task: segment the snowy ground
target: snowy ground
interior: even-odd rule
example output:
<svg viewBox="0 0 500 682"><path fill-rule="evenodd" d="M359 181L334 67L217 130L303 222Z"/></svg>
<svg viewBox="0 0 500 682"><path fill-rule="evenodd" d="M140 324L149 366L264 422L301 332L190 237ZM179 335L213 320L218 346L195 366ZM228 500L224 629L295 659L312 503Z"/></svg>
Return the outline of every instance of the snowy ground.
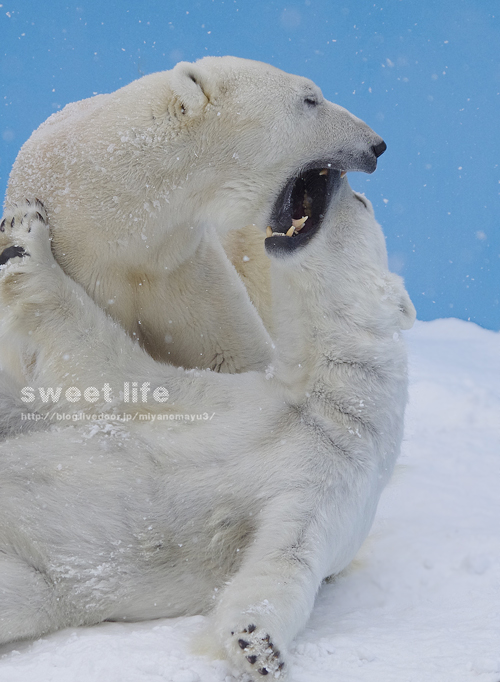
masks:
<svg viewBox="0 0 500 682"><path fill-rule="evenodd" d="M334 583L323 586L307 629L299 636L293 649L291 682L500 682L500 334L482 329L472 324L450 319L418 324L409 334L411 387L405 440L398 470L382 499L372 533L351 569ZM190 642L204 623L202 616L137 624L104 624L98 627L66 630L33 643L18 644L0 649L0 681L8 682L229 682L233 679L222 661L210 661L190 653Z"/></svg>

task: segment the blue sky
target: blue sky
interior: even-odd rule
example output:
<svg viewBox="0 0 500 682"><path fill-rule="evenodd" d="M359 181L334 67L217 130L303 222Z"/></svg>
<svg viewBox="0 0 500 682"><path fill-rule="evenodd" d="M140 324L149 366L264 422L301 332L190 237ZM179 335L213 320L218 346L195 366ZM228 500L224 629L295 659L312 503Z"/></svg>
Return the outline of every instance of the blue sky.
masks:
<svg viewBox="0 0 500 682"><path fill-rule="evenodd" d="M471 320L490 329L500 330L500 4L499 0L389 0L383 3L364 0L304 0L288 3L266 0L156 0L71 2L28 0L0 0L0 73L2 102L0 108L0 194L4 195L10 169L21 145L42 121L69 102L116 89L145 74L170 68L179 60L191 61L203 56L229 54L268 62L278 67L314 79L327 98L348 108L383 136L389 146L374 175L350 174L350 184L370 197L386 235L392 270L403 275L421 320L452 316Z"/></svg>

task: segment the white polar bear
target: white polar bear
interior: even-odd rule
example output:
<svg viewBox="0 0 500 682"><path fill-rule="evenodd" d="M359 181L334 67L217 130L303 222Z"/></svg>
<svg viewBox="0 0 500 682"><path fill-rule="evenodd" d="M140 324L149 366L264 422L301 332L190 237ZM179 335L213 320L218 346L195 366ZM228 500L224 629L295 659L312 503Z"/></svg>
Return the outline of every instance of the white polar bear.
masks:
<svg viewBox="0 0 500 682"><path fill-rule="evenodd" d="M5 210L11 210L28 195L43 201L51 223L54 255L65 272L81 285L92 298L142 344L152 357L183 367L200 367L232 372L265 367L271 356L271 342L261 319L270 326L265 267L254 267L257 257L262 264L264 231L278 212L290 213L290 191L283 191L299 180L304 170L327 167L372 172L385 143L368 126L342 108L325 100L319 89L308 79L288 74L263 63L229 57L209 58L193 63L180 63L172 70L143 77L115 92L74 103L49 118L31 137L19 153L9 181ZM221 246L221 236L261 313L261 318L249 304L247 292ZM260 228L260 239L248 227L249 239L241 232L233 240L223 235L253 223ZM0 251L6 246L0 238Z"/></svg>
<svg viewBox="0 0 500 682"><path fill-rule="evenodd" d="M44 431L0 443L0 642L33 637L61 628L110 620L137 620L213 611L209 637L237 671L255 679L286 676L288 647L309 616L321 580L346 568L369 531L381 492L390 475L400 447L407 390L405 350L399 331L413 323L414 310L400 278L388 272L384 239L367 199L353 192L339 169L327 168L304 175L305 186L315 189L310 220L295 234L277 213L265 245L269 258L277 352L274 368L240 374L219 374L206 370L185 370L156 362L93 302L82 287L66 276L53 258L42 205L23 206L2 221L6 237L30 256L9 260L0 279L0 301L5 309L5 332L14 337L29 360L32 387L59 387L69 399L47 410L47 404L33 403L46 418ZM46 426L60 410L89 414L114 409L123 418L113 426L107 421L51 430ZM168 388L169 402L130 403L119 389L126 381L150 394ZM174 417L213 412L213 419L180 422ZM150 415L147 424L138 420L122 421L128 411ZM70 401L76 390L92 399L86 406ZM358 141L360 156L365 154L366 144ZM109 391L99 388L109 380Z"/></svg>

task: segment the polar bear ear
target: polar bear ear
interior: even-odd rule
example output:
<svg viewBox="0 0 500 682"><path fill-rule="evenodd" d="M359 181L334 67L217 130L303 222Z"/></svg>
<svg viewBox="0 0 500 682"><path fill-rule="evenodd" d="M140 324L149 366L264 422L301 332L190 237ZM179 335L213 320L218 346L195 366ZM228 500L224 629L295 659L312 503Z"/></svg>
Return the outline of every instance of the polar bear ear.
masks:
<svg viewBox="0 0 500 682"><path fill-rule="evenodd" d="M399 318L399 325L402 330L406 330L411 328L415 322L416 316L416 310L408 294L404 288L399 302L399 309L400 313Z"/></svg>
<svg viewBox="0 0 500 682"><path fill-rule="evenodd" d="M209 101L204 84L204 78L199 68L194 64L187 62L179 62L172 71L170 84L175 97L179 99L181 115L191 117L196 116L201 113Z"/></svg>
<svg viewBox="0 0 500 682"><path fill-rule="evenodd" d="M392 272L387 272L384 278L384 299L388 300L391 312L391 316L394 323L402 330L409 330L413 325L416 318L416 310L406 290L402 277Z"/></svg>

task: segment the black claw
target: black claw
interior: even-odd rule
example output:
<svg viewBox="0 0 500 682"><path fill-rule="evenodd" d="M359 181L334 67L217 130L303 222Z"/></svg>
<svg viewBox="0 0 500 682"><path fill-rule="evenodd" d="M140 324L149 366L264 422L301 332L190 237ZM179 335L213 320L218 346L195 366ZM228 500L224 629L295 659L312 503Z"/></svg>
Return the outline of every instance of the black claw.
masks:
<svg viewBox="0 0 500 682"><path fill-rule="evenodd" d="M274 652L274 657L279 658L280 654L280 651L277 649L275 649Z"/></svg>
<svg viewBox="0 0 500 682"><path fill-rule="evenodd" d="M15 218L13 218L11 222L11 228L14 228L15 222Z"/></svg>
<svg viewBox="0 0 500 682"><path fill-rule="evenodd" d="M270 643L270 635L268 634L263 638L263 642L264 641L268 643Z"/></svg>
<svg viewBox="0 0 500 682"><path fill-rule="evenodd" d="M31 202L27 199L26 200L26 204L27 202L28 206L31 206Z"/></svg>
<svg viewBox="0 0 500 682"><path fill-rule="evenodd" d="M45 222L43 217L38 211L36 214L38 218L41 222Z"/></svg>
<svg viewBox="0 0 500 682"><path fill-rule="evenodd" d="M238 643L241 649L244 649L248 647L249 644L250 643L242 639L240 639L239 638Z"/></svg>
<svg viewBox="0 0 500 682"><path fill-rule="evenodd" d="M281 670L284 668L284 662L281 662L278 667L280 671Z"/></svg>
<svg viewBox="0 0 500 682"><path fill-rule="evenodd" d="M256 625L254 624L250 624L248 627L248 632L251 633L256 629Z"/></svg>
<svg viewBox="0 0 500 682"><path fill-rule="evenodd" d="M253 665L255 664L257 660L257 656L255 655L251 655L246 657L249 662Z"/></svg>
<svg viewBox="0 0 500 682"><path fill-rule="evenodd" d="M259 674L264 675L262 676L268 675L268 670L265 668L260 668L262 669L258 669Z"/></svg>

